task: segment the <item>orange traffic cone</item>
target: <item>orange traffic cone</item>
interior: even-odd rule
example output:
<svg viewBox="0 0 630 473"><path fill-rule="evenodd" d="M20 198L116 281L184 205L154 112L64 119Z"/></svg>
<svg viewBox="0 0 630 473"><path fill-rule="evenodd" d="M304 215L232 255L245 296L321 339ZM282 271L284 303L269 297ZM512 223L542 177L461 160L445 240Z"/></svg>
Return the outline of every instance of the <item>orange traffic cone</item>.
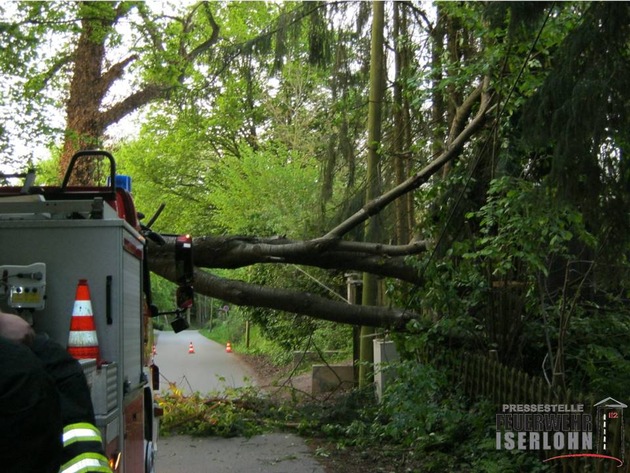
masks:
<svg viewBox="0 0 630 473"><path fill-rule="evenodd" d="M100 354L89 289L86 279L81 279L78 283L73 310L67 349L68 353L76 359L88 359L95 358L100 366Z"/></svg>
<svg viewBox="0 0 630 473"><path fill-rule="evenodd" d="M191 343L190 341L188 353L190 354L194 354L195 352L193 345L192 341Z"/></svg>
<svg viewBox="0 0 630 473"><path fill-rule="evenodd" d="M232 349L231 344L232 343L228 342L226 344L226 353L232 353Z"/></svg>

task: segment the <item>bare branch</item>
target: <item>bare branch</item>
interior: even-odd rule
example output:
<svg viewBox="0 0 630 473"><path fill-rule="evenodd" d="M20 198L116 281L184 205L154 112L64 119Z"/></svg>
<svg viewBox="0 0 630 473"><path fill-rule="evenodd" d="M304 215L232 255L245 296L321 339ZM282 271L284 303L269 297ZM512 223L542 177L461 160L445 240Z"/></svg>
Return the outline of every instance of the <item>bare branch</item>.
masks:
<svg viewBox="0 0 630 473"><path fill-rule="evenodd" d="M388 205L403 195L417 188L424 183L447 163L456 158L471 137L485 122L490 106L490 100L485 94L481 94L481 101L479 110L474 118L450 144L444 152L420 171L389 191L368 203L360 210L326 234L323 238L340 238L354 228L380 212ZM477 88L472 95L478 96Z"/></svg>

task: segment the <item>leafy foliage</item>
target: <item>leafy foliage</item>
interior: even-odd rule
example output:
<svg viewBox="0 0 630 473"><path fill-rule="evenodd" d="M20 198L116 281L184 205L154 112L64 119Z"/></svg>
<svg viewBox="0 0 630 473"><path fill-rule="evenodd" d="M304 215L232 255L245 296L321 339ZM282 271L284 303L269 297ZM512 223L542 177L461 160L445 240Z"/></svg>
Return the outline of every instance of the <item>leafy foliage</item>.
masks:
<svg viewBox="0 0 630 473"><path fill-rule="evenodd" d="M159 397L158 402L164 411L160 426L161 434L184 434L206 436L220 436L225 437L244 436L248 437L260 433L264 426L263 417L256 417L257 413L263 406L263 402L258 396L258 391L252 387L225 389L221 395L204 397L197 393L187 396L176 386L172 384L168 393Z"/></svg>
<svg viewBox="0 0 630 473"><path fill-rule="evenodd" d="M569 244L575 239L589 246L594 246L594 238L585 230L582 216L568 206L556 202L553 195L548 188L536 186L527 181L504 177L491 181L486 203L478 212L470 213L467 217L479 220L480 236L472 252L463 254L464 258L481 259L488 264L492 276L498 279L515 273L519 264L526 265L522 272L530 277L549 276L551 261L558 256L569 257Z"/></svg>
<svg viewBox="0 0 630 473"><path fill-rule="evenodd" d="M587 231L581 214L566 204L555 200L549 189L521 179L506 177L491 181L486 202L478 211L468 213L468 228L477 229L475 238L455 241L445 255L428 266L423 262L419 262L430 282L422 293L415 296L421 300L428 319L418 324L419 333L409 337L404 343L408 350L414 351L413 345L422 352L429 346L449 344L475 351L498 350L499 356L506 363L524 367L537 374L545 354L553 357L549 344L564 343L564 328L568 323L571 311L577 311L582 322L592 326L587 333L594 336L594 327L602 322L594 317L589 294L592 288L588 279L588 258L595 254L596 238ZM580 301L574 309L570 309L568 300ZM580 368L574 367L577 378Z"/></svg>
<svg viewBox="0 0 630 473"><path fill-rule="evenodd" d="M228 232L239 234L286 235L298 235L306 233L305 227L312 218L312 209L317 207L317 171L316 163L280 146L256 150L244 149L239 156L226 156L216 166L214 179L216 184L210 191L210 199L216 211L215 221Z"/></svg>
<svg viewBox="0 0 630 473"><path fill-rule="evenodd" d="M567 358L566 362L567 370L570 374L572 387L576 390L583 390L586 385L590 392L623 398L628 393L630 374L630 351L625 341L630 333L630 315L625 304L620 301L610 303L606 309L594 307L590 307L586 310L581 310L573 317L567 338Z"/></svg>
<svg viewBox="0 0 630 473"><path fill-rule="evenodd" d="M503 471L507 472L530 471L549 471L537 458L522 453L516 454L496 450L494 439L494 406L484 402L468 404L451 384L444 374L430 365L408 361L390 364L386 369L395 371L394 380L387 388L380 403L375 404L365 397L366 393L354 392L320 418L317 423L313 418L308 425L310 434L323 435L338 448L360 448L368 450L378 447L383 455L389 455L397 459L391 464L401 463L401 469L412 465L413 471Z"/></svg>

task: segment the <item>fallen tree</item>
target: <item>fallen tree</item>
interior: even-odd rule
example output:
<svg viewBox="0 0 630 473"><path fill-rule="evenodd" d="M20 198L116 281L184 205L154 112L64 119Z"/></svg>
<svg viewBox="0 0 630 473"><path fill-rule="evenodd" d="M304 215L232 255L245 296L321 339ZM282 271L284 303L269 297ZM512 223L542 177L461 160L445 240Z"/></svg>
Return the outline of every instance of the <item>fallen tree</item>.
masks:
<svg viewBox="0 0 630 473"><path fill-rule="evenodd" d="M480 84L460 107L458 126L471 114L474 106L479 103L477 112L467 125L451 140L444 151L421 170L399 185L366 204L357 212L323 236L312 240L298 241L280 237L263 238L246 236L233 236L221 237L203 236L194 239L195 291L237 305L275 309L341 323L400 329L418 315L411 310L386 307L352 305L305 292L262 286L216 276L201 270L217 268L233 269L256 264L292 264L347 271L351 270L371 273L380 277L392 278L415 285L421 285L423 281L416 268L406 262L406 257L426 251L430 244L425 241L413 241L405 245L392 245L347 241L342 239L347 233L384 209L398 198L418 188L447 164L456 159L474 134L480 130L486 121L491 107L491 98L484 90L485 84ZM151 270L166 279L176 281L175 270L172 263L175 246L174 238L167 238L163 246L151 245Z"/></svg>

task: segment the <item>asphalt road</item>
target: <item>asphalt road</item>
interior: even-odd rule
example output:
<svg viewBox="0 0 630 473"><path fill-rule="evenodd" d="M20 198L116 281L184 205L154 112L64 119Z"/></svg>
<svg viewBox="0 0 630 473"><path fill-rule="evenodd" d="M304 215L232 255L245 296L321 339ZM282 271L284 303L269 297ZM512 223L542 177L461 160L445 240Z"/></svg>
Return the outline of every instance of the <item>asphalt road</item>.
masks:
<svg viewBox="0 0 630 473"><path fill-rule="evenodd" d="M157 441L156 473L325 473L323 468L316 460L303 439L296 435L283 433L270 433L249 438L200 438L185 436L162 437ZM207 339L196 331L188 330L176 334L172 332L157 332L155 363L160 369L162 391L169 389L169 382L174 383L186 393L199 392L203 394L220 391L226 386L237 387L254 383L252 374L234 353L226 353L225 347ZM189 353L190 342L193 346L194 354Z"/></svg>
<svg viewBox="0 0 630 473"><path fill-rule="evenodd" d="M303 439L292 434L270 433L249 438L199 438L187 436L181 436L161 438L158 444L156 463L156 473L314 473L325 473L324 468L316 461Z"/></svg>
<svg viewBox="0 0 630 473"><path fill-rule="evenodd" d="M160 370L160 391L165 391L169 389L169 383L174 383L187 394L198 392L205 395L211 392L221 391L226 387L239 387L249 384L253 384L252 374L247 366L242 363L234 353L226 353L225 347L206 338L194 330L187 330L179 333L156 331L156 353L153 360ZM194 353L188 353L192 342Z"/></svg>

